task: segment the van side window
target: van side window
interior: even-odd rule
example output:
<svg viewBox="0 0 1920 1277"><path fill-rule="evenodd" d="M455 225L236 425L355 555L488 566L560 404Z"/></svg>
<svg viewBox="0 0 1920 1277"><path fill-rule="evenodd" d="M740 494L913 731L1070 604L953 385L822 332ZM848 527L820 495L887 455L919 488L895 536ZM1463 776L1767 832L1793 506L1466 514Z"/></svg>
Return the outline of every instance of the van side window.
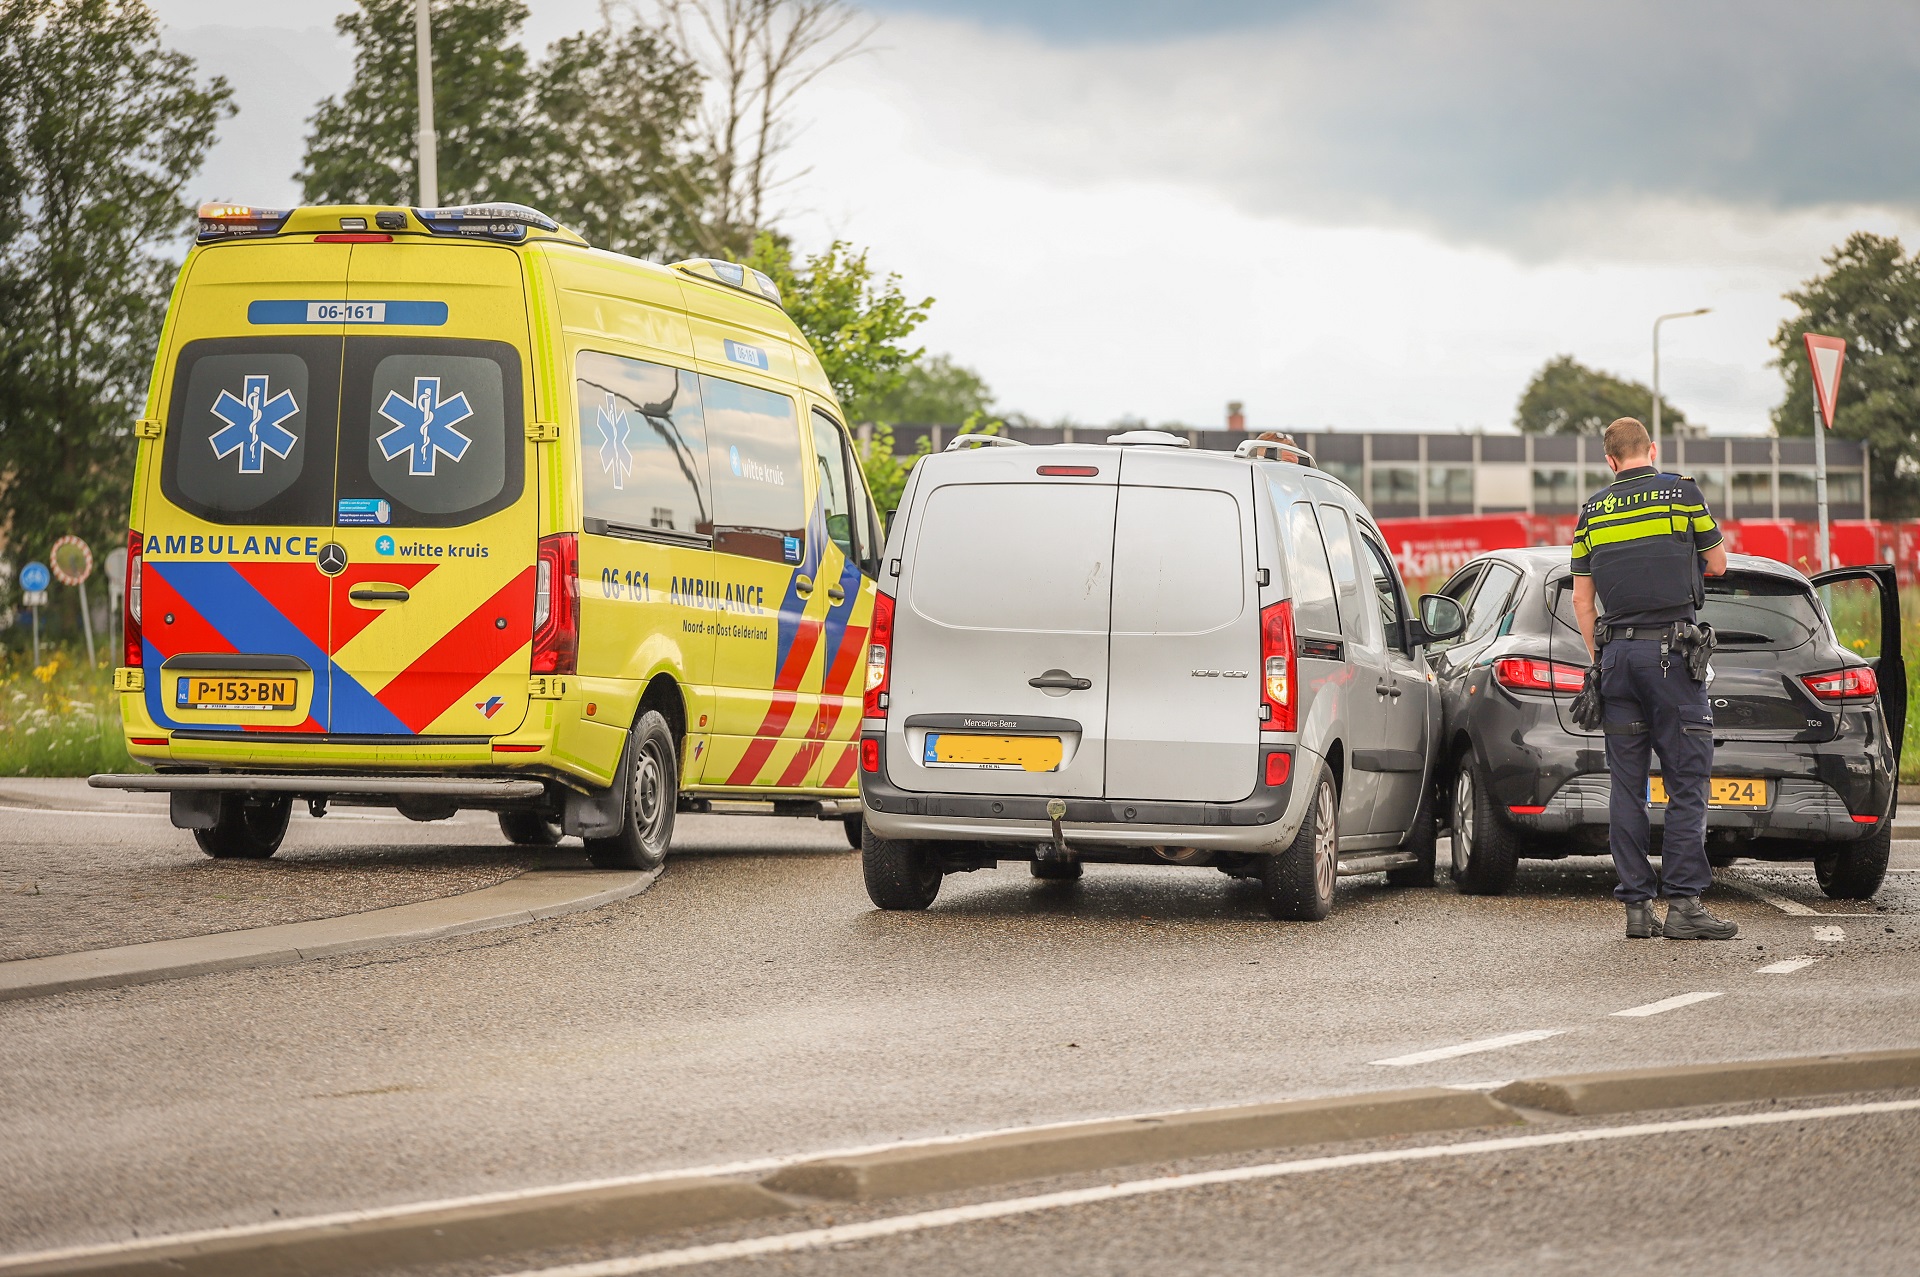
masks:
<svg viewBox="0 0 1920 1277"><path fill-rule="evenodd" d="M341 344L339 336L205 339L186 344L178 357L161 454L160 482L166 499L199 518L226 525L330 525L333 521L333 476Z"/></svg>
<svg viewBox="0 0 1920 1277"><path fill-rule="evenodd" d="M1404 628L1401 623L1405 615L1405 603L1390 557L1371 535L1363 532L1360 537L1366 547L1371 564L1377 608L1389 646L1405 651Z"/></svg>
<svg viewBox="0 0 1920 1277"><path fill-rule="evenodd" d="M1349 638L1364 645L1371 642L1371 634L1368 619L1372 611L1362 597L1351 522L1345 510L1337 505L1323 504L1320 508L1329 560L1339 599L1343 629Z"/></svg>
<svg viewBox="0 0 1920 1277"><path fill-rule="evenodd" d="M1334 585L1320 528L1310 503L1302 501L1290 506L1288 516L1288 539L1292 548L1290 571L1296 627L1331 634L1339 633L1339 614L1335 602Z"/></svg>
<svg viewBox="0 0 1920 1277"><path fill-rule="evenodd" d="M631 358L584 351L575 360L580 460L585 519L614 529L705 539L713 534L706 434L696 373Z"/></svg>
<svg viewBox="0 0 1920 1277"><path fill-rule="evenodd" d="M799 422L792 398L702 373L699 380L708 440L709 468L713 492L714 548L721 552L796 565L804 559L807 515Z"/></svg>
<svg viewBox="0 0 1920 1277"><path fill-rule="evenodd" d="M850 561L858 561L855 537L855 519L846 452L837 425L824 414L817 411L810 416L820 497L828 537Z"/></svg>

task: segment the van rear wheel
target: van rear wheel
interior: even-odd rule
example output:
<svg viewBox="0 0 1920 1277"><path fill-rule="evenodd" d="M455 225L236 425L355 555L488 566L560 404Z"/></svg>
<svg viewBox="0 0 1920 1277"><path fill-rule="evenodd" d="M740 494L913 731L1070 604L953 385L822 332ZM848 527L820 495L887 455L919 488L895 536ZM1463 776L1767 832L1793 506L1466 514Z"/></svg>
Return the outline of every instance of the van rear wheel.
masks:
<svg viewBox="0 0 1920 1277"><path fill-rule="evenodd" d="M588 859L598 868L647 870L659 867L666 857L673 832L678 796L678 747L663 715L648 709L640 714L629 738L628 788L621 830L610 837L586 839Z"/></svg>
<svg viewBox="0 0 1920 1277"><path fill-rule="evenodd" d="M1286 851L1265 858L1260 877L1268 910L1272 917L1283 920L1320 921L1327 917L1332 905L1337 867L1338 829L1338 796L1331 776L1323 765L1318 772L1308 810L1293 844Z"/></svg>
<svg viewBox="0 0 1920 1277"><path fill-rule="evenodd" d="M941 859L933 845L926 841L884 839L875 834L870 827L864 827L862 835L863 878L871 901L881 909L915 911L927 909L938 895L943 876Z"/></svg>
<svg viewBox="0 0 1920 1277"><path fill-rule="evenodd" d="M227 794L220 795L218 818L212 829L194 829L194 837L201 850L211 858L263 860L272 857L280 846L289 823L292 804L291 796Z"/></svg>
<svg viewBox="0 0 1920 1277"><path fill-rule="evenodd" d="M503 811L498 814L499 824L503 834L511 843L524 846L552 846L559 842L561 834L559 825L538 812L526 811Z"/></svg>

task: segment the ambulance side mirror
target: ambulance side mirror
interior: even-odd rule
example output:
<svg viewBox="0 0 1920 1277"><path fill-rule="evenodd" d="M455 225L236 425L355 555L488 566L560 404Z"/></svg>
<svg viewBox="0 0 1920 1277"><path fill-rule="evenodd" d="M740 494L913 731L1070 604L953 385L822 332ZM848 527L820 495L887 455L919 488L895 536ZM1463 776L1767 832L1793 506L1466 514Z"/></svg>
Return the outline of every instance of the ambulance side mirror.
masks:
<svg viewBox="0 0 1920 1277"><path fill-rule="evenodd" d="M1466 627L1466 615L1459 602L1445 595L1431 594L1420 597L1418 606L1419 618L1408 627L1410 644L1421 645L1448 640L1462 634Z"/></svg>

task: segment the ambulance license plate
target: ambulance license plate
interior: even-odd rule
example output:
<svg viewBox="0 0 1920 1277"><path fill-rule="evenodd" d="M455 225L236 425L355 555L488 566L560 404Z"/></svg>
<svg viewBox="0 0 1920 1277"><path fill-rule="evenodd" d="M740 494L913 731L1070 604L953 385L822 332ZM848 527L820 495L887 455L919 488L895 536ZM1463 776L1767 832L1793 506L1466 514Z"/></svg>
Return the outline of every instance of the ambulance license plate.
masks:
<svg viewBox="0 0 1920 1277"><path fill-rule="evenodd" d="M1709 784L1709 807L1726 807L1763 808L1768 804L1767 782L1762 779L1723 777L1712 777ZM1668 801L1663 777L1655 775L1649 779L1649 803L1663 805Z"/></svg>
<svg viewBox="0 0 1920 1277"><path fill-rule="evenodd" d="M924 743L923 762L928 767L953 767L1034 772L1056 771L1063 758L1062 740L1055 736L994 736L946 733L929 733Z"/></svg>
<svg viewBox="0 0 1920 1277"><path fill-rule="evenodd" d="M297 681L291 677L234 676L206 677L189 675L179 680L176 704L179 709L210 711L291 711L296 707Z"/></svg>

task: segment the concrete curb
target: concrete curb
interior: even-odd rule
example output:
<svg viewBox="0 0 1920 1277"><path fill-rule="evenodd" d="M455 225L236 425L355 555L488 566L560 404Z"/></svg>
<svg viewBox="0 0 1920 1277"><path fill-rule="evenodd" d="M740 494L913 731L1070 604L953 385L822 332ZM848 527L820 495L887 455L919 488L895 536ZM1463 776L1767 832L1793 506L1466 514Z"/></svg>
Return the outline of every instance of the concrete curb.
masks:
<svg viewBox="0 0 1920 1277"><path fill-rule="evenodd" d="M658 877L658 871L533 870L497 885L449 897L332 918L0 963L0 1000L14 1000L80 990L124 986L223 971L293 964L320 958L514 926L597 908L641 894Z"/></svg>
<svg viewBox="0 0 1920 1277"><path fill-rule="evenodd" d="M1572 1116L1595 1116L1637 1111L1920 1086L1920 1050L1885 1051L1711 1065L1686 1066L1561 1076L1512 1082L1492 1094L1503 1103Z"/></svg>
<svg viewBox="0 0 1920 1277"><path fill-rule="evenodd" d="M1008 1183L1168 1159L1525 1123L1510 1104L1577 1116L1920 1086L1920 1049L1551 1077L1513 1083L1494 1094L1428 1088L1074 1123L913 1144L790 1163L756 1181L718 1168L353 1212L342 1215L0 1257L0 1277L245 1277L265 1271L341 1277L417 1264L499 1258L557 1245L628 1240L685 1229L796 1213L812 1198L865 1200Z"/></svg>
<svg viewBox="0 0 1920 1277"><path fill-rule="evenodd" d="M987 1136L974 1140L896 1149L795 1164L762 1181L769 1189L813 1197L861 1201L945 1191L1173 1159L1310 1144L1518 1123L1518 1115L1481 1093L1427 1088L1130 1118Z"/></svg>

